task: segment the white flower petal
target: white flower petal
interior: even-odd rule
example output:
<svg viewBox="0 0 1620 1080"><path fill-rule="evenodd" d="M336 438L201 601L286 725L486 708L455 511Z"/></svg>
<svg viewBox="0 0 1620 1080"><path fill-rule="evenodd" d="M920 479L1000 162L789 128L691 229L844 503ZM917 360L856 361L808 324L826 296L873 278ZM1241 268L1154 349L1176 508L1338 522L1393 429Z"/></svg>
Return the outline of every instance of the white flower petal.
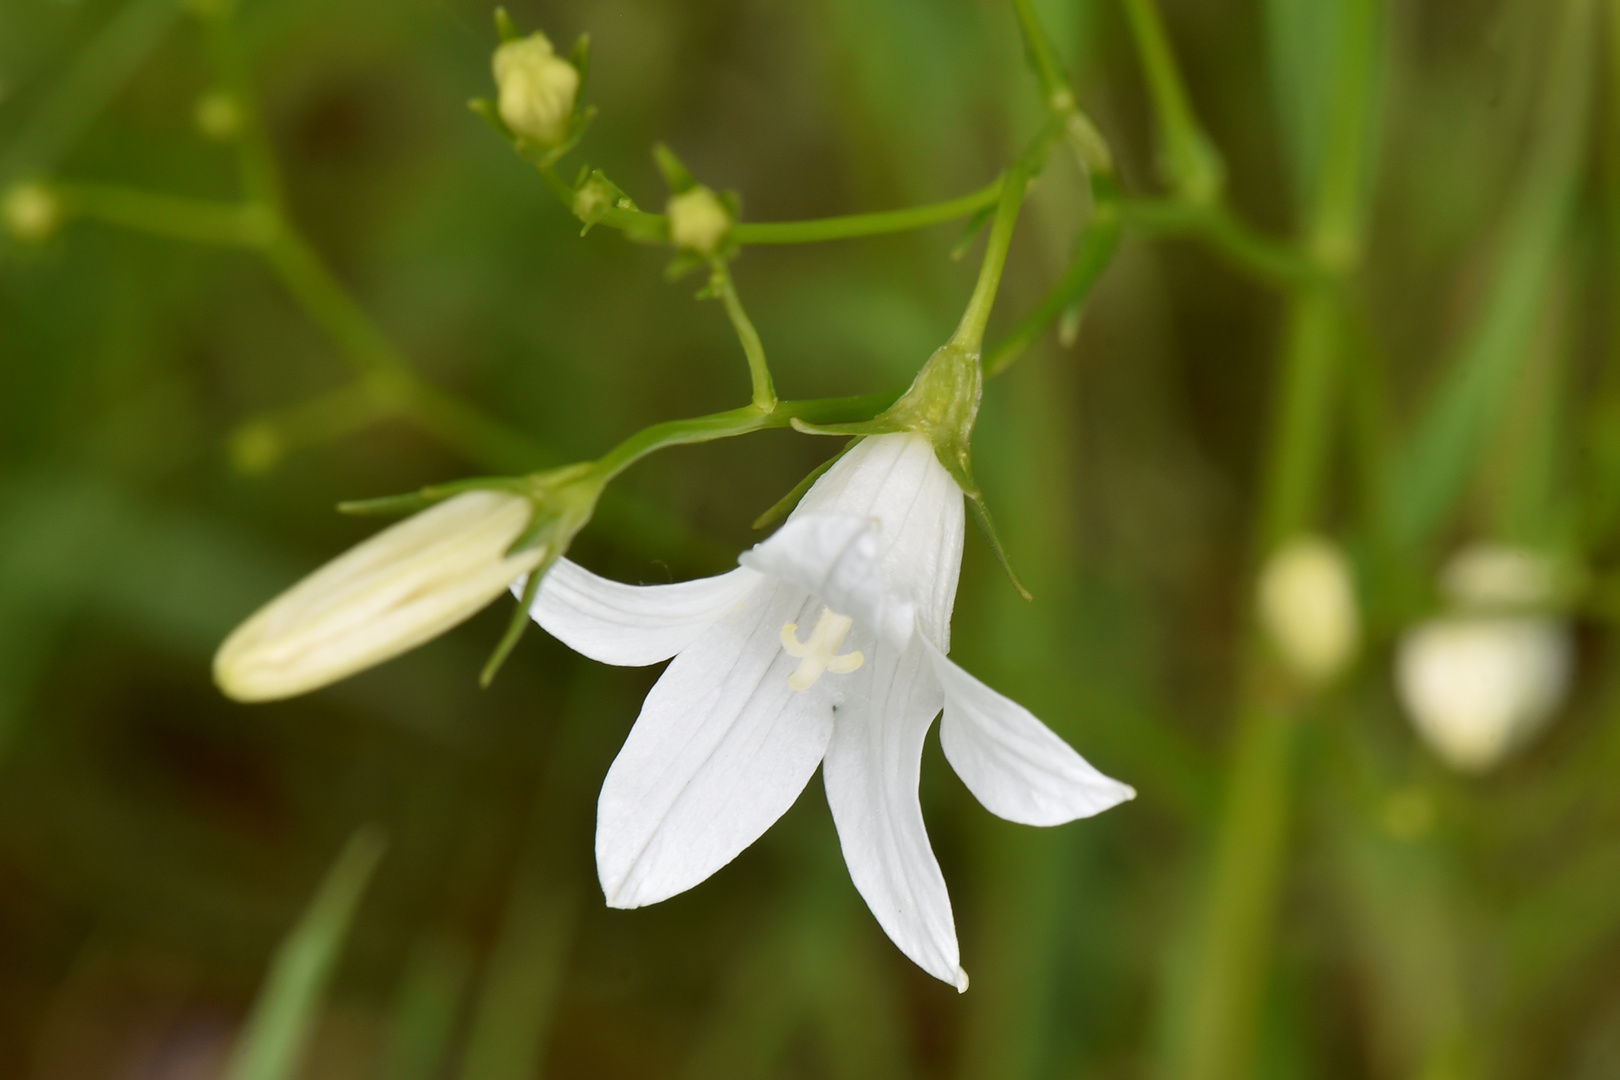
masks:
<svg viewBox="0 0 1620 1080"><path fill-rule="evenodd" d="M973 794L991 812L1009 821L1046 827L1093 815L1134 797L1134 789L1099 772L1026 709L985 685L928 644L932 665L944 689L944 714L941 725L941 744L948 761Z"/></svg>
<svg viewBox="0 0 1620 1080"><path fill-rule="evenodd" d="M745 567L795 585L820 598L832 611L848 616L902 648L911 635L915 620L913 604L889 588L879 561L879 531L873 519L843 514L797 515L770 538L738 558Z"/></svg>
<svg viewBox="0 0 1620 1080"><path fill-rule="evenodd" d="M828 799L851 878L886 933L909 958L934 976L965 991L968 979L961 968L948 891L925 832L918 795L920 761L925 735L941 705L941 692L921 645L916 640L901 654L886 643L878 643L858 695L852 686L849 703L838 709L823 768Z"/></svg>
<svg viewBox="0 0 1620 1080"><path fill-rule="evenodd" d="M949 648L949 624L959 575L964 533L963 493L936 458L932 442L917 433L900 433L866 438L830 468L805 495L793 515L844 514L876 519L880 524L878 556L890 589L917 605L917 622L940 648Z"/></svg>
<svg viewBox="0 0 1620 1080"><path fill-rule="evenodd" d="M565 559L559 559L543 579L529 613L542 628L574 650L601 663L623 666L645 666L669 659L734 610L761 584L759 575L745 567L713 577L665 585L635 586L604 579ZM518 581L512 590L520 596L525 582Z"/></svg>
<svg viewBox="0 0 1620 1080"><path fill-rule="evenodd" d="M799 663L782 650L779 637L783 624L814 617L820 606L793 585L775 584L758 590L736 614L715 624L675 658L648 696L633 729L609 771L599 799L596 850L599 876L610 907L629 908L655 903L700 883L750 845L791 806L819 763L831 733L838 678L828 675L805 691L791 691L786 679Z"/></svg>

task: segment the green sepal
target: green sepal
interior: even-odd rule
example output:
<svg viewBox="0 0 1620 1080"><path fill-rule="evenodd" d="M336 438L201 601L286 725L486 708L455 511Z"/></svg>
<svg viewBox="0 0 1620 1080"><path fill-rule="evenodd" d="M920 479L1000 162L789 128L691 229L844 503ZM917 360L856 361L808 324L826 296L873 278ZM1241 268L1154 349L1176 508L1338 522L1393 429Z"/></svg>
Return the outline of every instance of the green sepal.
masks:
<svg viewBox="0 0 1620 1080"><path fill-rule="evenodd" d="M665 269L664 274L667 281L674 282L679 280L694 271L708 264L707 258L695 252L682 250L678 252ZM709 287L706 283L705 289Z"/></svg>
<svg viewBox="0 0 1620 1080"><path fill-rule="evenodd" d="M815 435L842 436L866 436L899 433L910 429L907 425L897 422L884 414L871 420L839 424L818 425L809 423L797 417L790 418L790 427L801 433Z"/></svg>
<svg viewBox="0 0 1620 1080"><path fill-rule="evenodd" d="M581 120L587 111L583 103L589 67L590 47L590 38L588 33L581 33L574 43L568 58L569 63L575 68L579 75L579 84L575 92L574 115L576 121Z"/></svg>
<svg viewBox="0 0 1620 1080"><path fill-rule="evenodd" d="M518 138L507 126L500 116L497 105L487 98L475 97L467 102L469 109L480 117L502 138L516 147L519 142Z"/></svg>
<svg viewBox="0 0 1620 1080"><path fill-rule="evenodd" d="M439 500L427 496L420 492L338 502L336 509L340 513L353 516L393 516L414 513L431 505Z"/></svg>
<svg viewBox="0 0 1620 1080"><path fill-rule="evenodd" d="M752 530L761 530L773 524L784 517L793 510L813 484L862 440L863 436L856 436L837 453L816 467L800 481L785 495L752 522L751 526Z"/></svg>
<svg viewBox="0 0 1620 1080"><path fill-rule="evenodd" d="M657 166L672 194L681 194L697 186L697 181L671 149L665 143L654 143L652 150Z"/></svg>
<svg viewBox="0 0 1620 1080"><path fill-rule="evenodd" d="M509 14L504 7L497 6L493 14L494 23L499 39L503 44L518 40L521 36Z"/></svg>
<svg viewBox="0 0 1620 1080"><path fill-rule="evenodd" d="M1032 595L1022 583L1013 568L996 531L987 505L981 492L964 488L964 493L975 520L989 543L998 561L1008 576L1014 588L1024 600L1029 601L1033 599Z"/></svg>
<svg viewBox="0 0 1620 1080"><path fill-rule="evenodd" d="M479 682L481 688L488 688L525 631L530 620L530 610L544 575L550 568L553 559L545 560L528 574L522 595L501 639L480 673Z"/></svg>

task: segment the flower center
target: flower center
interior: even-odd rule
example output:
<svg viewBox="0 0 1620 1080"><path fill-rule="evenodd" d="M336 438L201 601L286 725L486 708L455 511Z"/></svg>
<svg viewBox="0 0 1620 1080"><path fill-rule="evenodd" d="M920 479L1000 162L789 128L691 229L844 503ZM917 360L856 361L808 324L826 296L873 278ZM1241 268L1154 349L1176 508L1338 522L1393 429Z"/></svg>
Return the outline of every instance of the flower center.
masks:
<svg viewBox="0 0 1620 1080"><path fill-rule="evenodd" d="M789 655L800 659L801 663L787 678L788 686L795 691L809 689L826 670L841 674L853 672L864 663L863 653L856 651L839 655L838 650L852 624L851 618L834 613L824 606L807 642L799 642L796 623L787 623L781 628L780 637L783 648Z"/></svg>

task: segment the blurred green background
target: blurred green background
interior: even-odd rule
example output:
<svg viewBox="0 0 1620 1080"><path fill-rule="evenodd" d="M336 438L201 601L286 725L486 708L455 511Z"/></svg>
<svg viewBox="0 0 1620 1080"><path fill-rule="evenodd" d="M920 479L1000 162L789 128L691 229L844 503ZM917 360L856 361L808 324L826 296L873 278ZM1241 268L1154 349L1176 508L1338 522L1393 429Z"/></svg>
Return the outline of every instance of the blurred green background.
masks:
<svg viewBox="0 0 1620 1080"><path fill-rule="evenodd" d="M670 253L577 224L464 102L490 92L491 11L467 0L244 0L234 21L296 224L415 371L533 438L509 454L371 412L311 422L281 452L253 424L346 385L345 356L253 251L188 243L84 219L0 251L0 1077L192 1080L220 1076L274 953L359 825L380 825L389 843L356 913L303 1059L232 1078L1183 1077L1620 1077L1620 745L1613 623L1620 615L1620 373L1614 366L1620 174L1616 7L1585 0L1163 0L1193 112L1223 157L1232 212L1325 266L1333 284L1265 279L1194 234L1130 225L1069 346L1051 334L988 389L975 444L980 478L1033 604L1020 600L974 534L955 619L957 657L1141 794L1100 819L1039 831L992 819L927 747L921 792L974 986L962 997L913 968L886 940L848 882L818 780L761 843L692 892L644 911L605 910L590 861L595 792L656 671L604 669L531 632L489 691L475 678L509 611L503 603L430 646L313 696L256 708L227 703L211 686L207 661L222 635L263 601L376 527L332 506L472 474L592 457L642 425L741 404L747 375L723 312L662 275ZM655 210L663 190L648 147L664 139L707 184L740 191L747 220L802 219L945 199L988 183L1041 120L1010 7L993 0L545 0L511 4L519 27L594 39L587 97L602 113L579 154ZM0 0L0 181L94 182L223 202L239 195L232 150L198 131L197 103L219 84L199 18L166 0ZM1391 643L1434 604L1434 572L1460 543L1494 537L1550 551L1578 583L1564 600L1578 643L1573 692L1547 733L1487 776L1452 774L1409 729L1391 684ZM732 269L787 398L897 391L956 324L977 260L949 258L960 225L895 236L743 253ZM781 431L658 455L626 476L571 554L599 573L645 583L719 572L754 538L748 523L829 453L830 442ZM1249 641L1255 560L1277 524L1333 534L1353 552L1368 633L1356 668L1329 692L1274 701ZM1180 190L1123 6L1113 0L1041 0L1035 5L1134 195ZM1055 153L1021 218L991 339L1035 303L1068 262L1087 206L1074 160ZM1319 463L1298 465L1279 418L1315 415ZM1330 355L1332 378L1290 380Z"/></svg>

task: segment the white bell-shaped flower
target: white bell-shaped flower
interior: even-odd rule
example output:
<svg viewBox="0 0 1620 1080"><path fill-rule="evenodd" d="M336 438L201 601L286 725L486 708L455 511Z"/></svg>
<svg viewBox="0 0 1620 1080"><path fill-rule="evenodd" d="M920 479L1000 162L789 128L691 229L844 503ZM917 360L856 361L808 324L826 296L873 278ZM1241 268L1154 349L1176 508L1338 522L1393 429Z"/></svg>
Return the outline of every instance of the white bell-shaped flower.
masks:
<svg viewBox="0 0 1620 1080"><path fill-rule="evenodd" d="M579 71L567 60L556 55L550 42L543 34L537 33L500 44L494 53L492 67L498 90L497 107L502 120L512 132L542 146L556 146L566 138L580 83Z"/></svg>
<svg viewBox="0 0 1620 1080"><path fill-rule="evenodd" d="M750 845L793 804L819 764L850 876L884 929L907 956L932 975L965 990L949 897L925 830L917 792L925 734L943 707L941 740L947 760L989 810L1011 821L1048 826L1092 815L1134 796L1132 789L1099 773L1028 711L981 683L946 657L963 541L963 494L922 435L903 433L866 438L819 479L777 534L740 557L740 568L714 578L642 588L604 580L563 559L544 579L531 612L542 627L578 651L607 664L646 665L675 657L652 690L604 783L599 802L595 855L608 904L627 909L664 900L703 881Z"/></svg>

